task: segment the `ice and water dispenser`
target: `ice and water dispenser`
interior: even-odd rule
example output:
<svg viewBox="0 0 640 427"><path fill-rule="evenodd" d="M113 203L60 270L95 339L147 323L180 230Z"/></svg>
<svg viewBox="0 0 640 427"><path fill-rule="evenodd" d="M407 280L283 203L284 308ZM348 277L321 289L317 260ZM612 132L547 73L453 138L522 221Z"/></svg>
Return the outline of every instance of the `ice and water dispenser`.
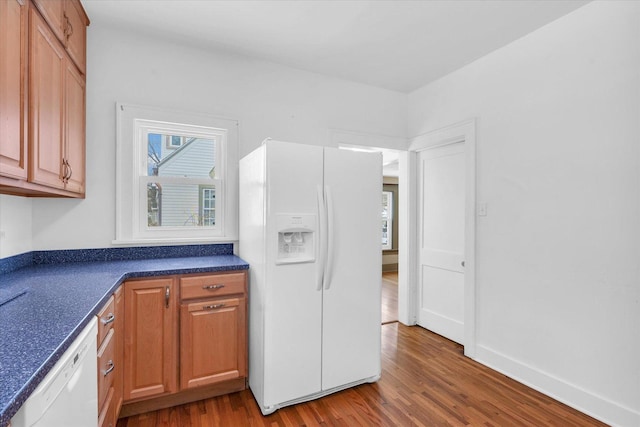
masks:
<svg viewBox="0 0 640 427"><path fill-rule="evenodd" d="M316 261L315 260L316 215L310 214L278 214L276 217L276 223L278 238L278 247L277 251L276 264L284 264L310 262Z"/></svg>

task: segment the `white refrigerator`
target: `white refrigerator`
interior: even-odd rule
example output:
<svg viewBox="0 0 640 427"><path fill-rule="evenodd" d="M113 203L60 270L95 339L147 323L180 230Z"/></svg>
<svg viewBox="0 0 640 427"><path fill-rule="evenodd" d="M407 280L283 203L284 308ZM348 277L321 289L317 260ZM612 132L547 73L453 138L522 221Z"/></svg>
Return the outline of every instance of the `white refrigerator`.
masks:
<svg viewBox="0 0 640 427"><path fill-rule="evenodd" d="M249 385L264 415L269 414L282 407L317 398L359 384L378 381L381 371L381 233L382 159L380 153L365 153L325 147L267 140L259 148L240 160L240 222L239 255L250 264L249 313Z"/></svg>

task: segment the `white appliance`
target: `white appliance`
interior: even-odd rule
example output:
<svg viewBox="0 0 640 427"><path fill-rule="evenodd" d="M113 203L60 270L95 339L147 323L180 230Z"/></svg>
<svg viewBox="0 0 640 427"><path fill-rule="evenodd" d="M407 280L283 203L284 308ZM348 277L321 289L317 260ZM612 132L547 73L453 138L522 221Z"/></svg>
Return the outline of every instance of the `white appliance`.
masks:
<svg viewBox="0 0 640 427"><path fill-rule="evenodd" d="M89 324L67 350L11 420L11 427L83 427L96 426L98 421L97 382L97 364L96 360L97 342L97 322L94 316Z"/></svg>
<svg viewBox="0 0 640 427"><path fill-rule="evenodd" d="M281 407L317 398L361 383L378 381L381 371L381 226L382 154L357 152L324 147L267 140L262 146L240 160L240 226L239 255L250 263L249 322L249 384L263 414L269 414Z"/></svg>

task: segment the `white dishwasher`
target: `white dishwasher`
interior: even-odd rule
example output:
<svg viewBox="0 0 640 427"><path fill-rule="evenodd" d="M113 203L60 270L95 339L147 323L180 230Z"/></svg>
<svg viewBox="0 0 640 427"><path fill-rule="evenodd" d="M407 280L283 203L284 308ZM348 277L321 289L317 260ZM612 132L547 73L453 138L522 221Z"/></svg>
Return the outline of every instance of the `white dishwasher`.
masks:
<svg viewBox="0 0 640 427"><path fill-rule="evenodd" d="M97 333L97 322L94 316L89 324L67 350L53 368L26 401L10 422L12 427L89 427L96 426L98 418L97 397L97 363L96 359Z"/></svg>

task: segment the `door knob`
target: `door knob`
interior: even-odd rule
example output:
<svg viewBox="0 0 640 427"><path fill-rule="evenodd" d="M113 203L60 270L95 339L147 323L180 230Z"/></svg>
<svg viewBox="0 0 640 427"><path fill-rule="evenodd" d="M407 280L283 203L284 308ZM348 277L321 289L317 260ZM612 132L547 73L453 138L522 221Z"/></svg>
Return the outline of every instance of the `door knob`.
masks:
<svg viewBox="0 0 640 427"><path fill-rule="evenodd" d="M464 259L461 263L461 266L464 267L465 267L465 263Z"/></svg>

